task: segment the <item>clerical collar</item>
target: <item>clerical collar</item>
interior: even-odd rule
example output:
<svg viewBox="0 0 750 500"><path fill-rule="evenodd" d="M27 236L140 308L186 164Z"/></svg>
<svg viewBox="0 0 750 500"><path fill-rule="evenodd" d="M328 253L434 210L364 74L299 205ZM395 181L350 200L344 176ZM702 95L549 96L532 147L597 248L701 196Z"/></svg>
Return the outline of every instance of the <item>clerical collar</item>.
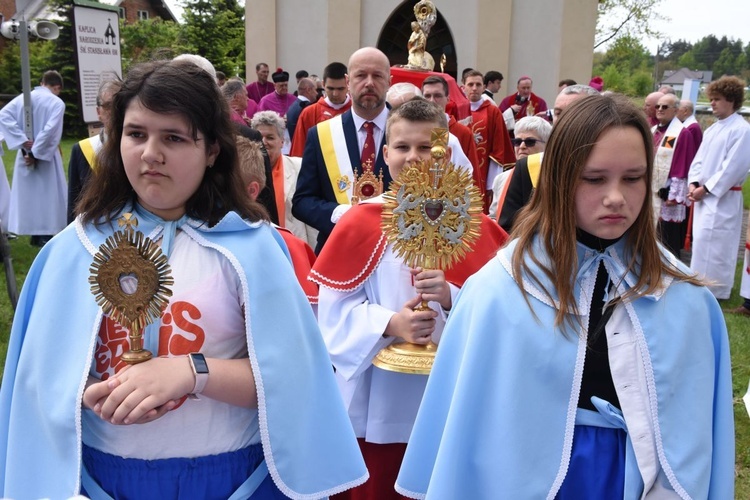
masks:
<svg viewBox="0 0 750 500"><path fill-rule="evenodd" d="M576 232L576 237L577 241L589 248L602 252L608 247L620 240L622 236L614 239L603 239L589 233L577 227Z"/></svg>
<svg viewBox="0 0 750 500"><path fill-rule="evenodd" d="M669 123L662 125L660 122L657 126L657 130L662 131L666 130L668 128L669 124Z"/></svg>
<svg viewBox="0 0 750 500"><path fill-rule="evenodd" d="M347 94L346 98L344 102L340 104L333 104L327 96L324 99L327 105L332 108L338 110L342 108L347 104L348 104L350 100L350 96Z"/></svg>
<svg viewBox="0 0 750 500"><path fill-rule="evenodd" d="M478 101L474 102L470 102L471 111L473 112L478 110L481 105L484 104L484 99L481 99L481 97Z"/></svg>

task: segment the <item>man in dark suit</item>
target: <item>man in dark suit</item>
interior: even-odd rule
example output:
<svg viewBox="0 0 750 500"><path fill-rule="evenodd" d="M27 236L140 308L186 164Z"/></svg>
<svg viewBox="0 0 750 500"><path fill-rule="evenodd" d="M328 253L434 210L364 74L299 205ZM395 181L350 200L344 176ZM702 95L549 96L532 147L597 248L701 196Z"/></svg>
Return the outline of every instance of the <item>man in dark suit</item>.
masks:
<svg viewBox="0 0 750 500"><path fill-rule="evenodd" d="M317 101L317 94L315 82L309 78L303 78L298 81L297 99L289 108L286 115L286 126L290 139L294 137L296 126L300 115L303 109L309 105Z"/></svg>
<svg viewBox="0 0 750 500"><path fill-rule="evenodd" d="M389 186L391 179L382 156L388 111L385 98L390 81L390 64L386 55L374 47L366 47L356 51L350 58L346 78L353 107L341 115L320 123L309 130L293 202L292 212L295 217L319 231L316 253L319 253L338 220L351 206L354 176L362 176L363 168L372 168L376 177L382 173L385 190Z"/></svg>

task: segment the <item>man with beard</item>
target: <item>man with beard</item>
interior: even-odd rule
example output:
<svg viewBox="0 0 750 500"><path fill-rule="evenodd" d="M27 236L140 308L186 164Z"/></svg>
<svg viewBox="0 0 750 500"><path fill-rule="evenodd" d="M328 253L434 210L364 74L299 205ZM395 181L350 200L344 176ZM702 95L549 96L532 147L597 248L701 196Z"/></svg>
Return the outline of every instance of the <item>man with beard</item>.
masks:
<svg viewBox="0 0 750 500"><path fill-rule="evenodd" d="M365 168L372 169L376 177L382 173L385 190L392 180L383 160L382 152L385 141L385 129L388 113L385 97L390 81L390 63L384 53L374 47L366 47L356 51L350 58L346 78L353 107L346 112L311 128L308 134L293 202L292 212L295 217L319 231L316 253L320 251L335 225L344 213L351 208L354 175L361 176Z"/></svg>

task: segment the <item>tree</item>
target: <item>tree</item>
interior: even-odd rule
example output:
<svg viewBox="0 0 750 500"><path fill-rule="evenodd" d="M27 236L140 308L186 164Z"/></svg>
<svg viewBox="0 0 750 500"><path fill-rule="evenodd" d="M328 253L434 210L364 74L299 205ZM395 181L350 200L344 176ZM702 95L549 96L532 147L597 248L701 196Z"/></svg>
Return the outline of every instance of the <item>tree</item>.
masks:
<svg viewBox="0 0 750 500"><path fill-rule="evenodd" d="M683 55L692 50L693 46L692 44L686 41L680 39L674 42L668 42L665 47L665 50L660 51L660 53L664 54L664 57L669 60L676 63L679 59Z"/></svg>
<svg viewBox="0 0 750 500"><path fill-rule="evenodd" d="M725 47L721 52L718 60L713 64L713 70L716 76L730 75L734 75L738 73L735 67L735 62L736 58L729 47Z"/></svg>
<svg viewBox="0 0 750 500"><path fill-rule="evenodd" d="M18 94L22 93L21 69L20 46L20 42L8 42L0 55L0 94ZM30 75L32 85L35 85L39 80L44 72L51 68L49 62L55 46L47 41L33 38L29 40Z"/></svg>
<svg viewBox="0 0 750 500"><path fill-rule="evenodd" d="M120 25L121 47L123 70L124 75L132 64L155 59L170 59L179 54L187 51L181 26L171 21L164 21L158 18L154 18L127 24L122 19Z"/></svg>
<svg viewBox="0 0 750 500"><path fill-rule="evenodd" d="M696 60L695 56L692 50L691 50L681 56L678 60L678 64L681 68L684 67L693 70L698 70L698 64Z"/></svg>
<svg viewBox="0 0 750 500"><path fill-rule="evenodd" d="M629 35L625 35L617 38L607 51L602 60L602 65L605 66L613 65L625 73L629 74L640 68L645 68L648 64L650 57L649 53L639 40Z"/></svg>
<svg viewBox="0 0 750 500"><path fill-rule="evenodd" d="M655 21L669 19L655 12L654 8L660 0L600 0L598 7L598 16L594 49L617 38L627 35L637 39L648 37L659 38L662 34L652 27Z"/></svg>
<svg viewBox="0 0 750 500"><path fill-rule="evenodd" d="M216 69L222 71L229 76L239 74L240 68L244 68L245 51L244 28L244 8L240 6L236 0L192 0L186 2L183 13L185 41L187 48L193 52L206 58L211 61Z"/></svg>

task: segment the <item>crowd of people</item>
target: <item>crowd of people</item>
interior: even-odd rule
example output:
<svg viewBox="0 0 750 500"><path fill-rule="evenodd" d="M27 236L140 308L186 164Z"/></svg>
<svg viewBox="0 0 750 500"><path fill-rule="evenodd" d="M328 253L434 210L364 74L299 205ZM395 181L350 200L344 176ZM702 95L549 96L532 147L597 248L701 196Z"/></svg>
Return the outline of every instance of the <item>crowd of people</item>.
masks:
<svg viewBox="0 0 750 500"><path fill-rule="evenodd" d="M20 97L0 110L0 136L18 153L6 216L10 231L31 236L42 249L28 273L13 324L0 394L0 493L9 498L297 498L377 499L418 498L733 498L735 466L731 371L727 333L720 304L733 287L742 212L741 187L750 169L750 125L737 113L744 99L744 83L736 77L720 77L706 89L717 121L702 134L690 101L681 101L667 88L648 96L642 110L626 97L606 92L599 77L584 85L564 79L551 109L534 91L531 76L518 78L514 92L496 102L504 75L467 68L459 83L466 100L451 99L448 75L427 72L421 84L393 81L389 59L377 48L365 47L323 69L322 78L298 71L296 95L289 92L289 72L259 63L252 84L216 71L208 60L192 55L135 65L123 79L103 82L96 103L103 129L72 148L67 191L59 151L63 110L60 74L48 71L32 94L35 139L26 138ZM469 174L482 199L478 236L464 259L449 269L410 268L382 232L383 193L358 184L364 176L380 179L385 190L407 167L432 158L434 129L448 129L447 156ZM135 217L138 231L157 245L168 262L173 283L163 311L142 332L151 360L127 364L128 330L90 291L93 256ZM430 375L393 372L372 363L383 348L403 342L439 346ZM125 268L111 282L121 296L136 295L143 287L138 267ZM690 267L679 261L684 238L694 239ZM742 288L750 291L750 255ZM735 312L750 315L749 300Z"/></svg>

